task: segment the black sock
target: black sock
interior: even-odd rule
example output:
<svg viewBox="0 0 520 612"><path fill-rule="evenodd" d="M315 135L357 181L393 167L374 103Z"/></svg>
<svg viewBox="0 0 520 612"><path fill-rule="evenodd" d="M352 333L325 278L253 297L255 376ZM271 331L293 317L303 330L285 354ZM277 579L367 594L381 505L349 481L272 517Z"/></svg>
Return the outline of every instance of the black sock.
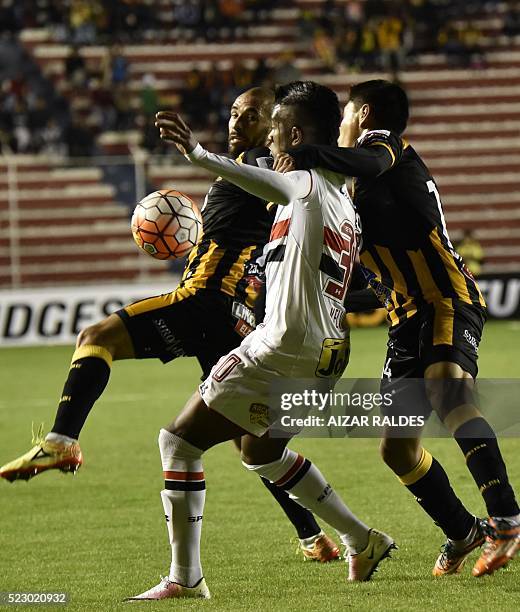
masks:
<svg viewBox="0 0 520 612"><path fill-rule="evenodd" d="M486 420L480 416L461 425L454 433L454 437L465 456L467 466L484 499L488 514L492 516L512 516L518 514L520 510L512 488L509 482L505 464L502 457L495 434Z"/></svg>
<svg viewBox="0 0 520 612"><path fill-rule="evenodd" d="M51 431L77 439L92 407L104 390L108 382L110 374L109 362L104 357L94 356L86 356L73 359L59 405L54 424ZM77 351L74 355L86 353ZM89 347L80 347L84 349Z"/></svg>
<svg viewBox="0 0 520 612"><path fill-rule="evenodd" d="M460 540L465 539L475 522L474 516L468 512L451 487L448 477L441 465L427 451L423 450L423 455L418 465L410 473L400 477L401 481L415 497L417 501L425 511L443 531L449 539ZM412 479L417 475L418 479L409 483L410 479Z"/></svg>
<svg viewBox="0 0 520 612"><path fill-rule="evenodd" d="M261 477L262 482L267 487L295 528L300 539L305 539L318 534L321 530L312 513L290 498L288 493L283 489L277 486L265 478Z"/></svg>

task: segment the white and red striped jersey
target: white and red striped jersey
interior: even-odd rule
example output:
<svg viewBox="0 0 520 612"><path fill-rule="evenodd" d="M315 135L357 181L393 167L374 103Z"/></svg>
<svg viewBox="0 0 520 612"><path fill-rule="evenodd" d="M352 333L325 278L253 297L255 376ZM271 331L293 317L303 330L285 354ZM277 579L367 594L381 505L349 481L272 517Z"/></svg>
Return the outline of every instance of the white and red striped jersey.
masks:
<svg viewBox="0 0 520 612"><path fill-rule="evenodd" d="M335 378L340 377L348 358L348 330L345 326L343 302L358 249L358 239L355 209L344 185L344 176L325 170L295 171L284 175L265 169L237 164L234 160L209 153L199 146L188 156L192 162L215 172L249 192L268 201L279 203L270 238L262 257L266 270L266 312L264 320L243 342L254 357L273 370L286 376Z"/></svg>
<svg viewBox="0 0 520 612"><path fill-rule="evenodd" d="M343 187L344 177L320 169L310 171L312 182L310 193L305 197L278 207L269 242L264 249L266 273L266 312L264 322L255 333L258 340L277 353L279 358L289 355L295 366L295 374L305 362L317 364L325 339L345 339L349 335L344 323L344 299L358 247L355 210L347 192Z"/></svg>

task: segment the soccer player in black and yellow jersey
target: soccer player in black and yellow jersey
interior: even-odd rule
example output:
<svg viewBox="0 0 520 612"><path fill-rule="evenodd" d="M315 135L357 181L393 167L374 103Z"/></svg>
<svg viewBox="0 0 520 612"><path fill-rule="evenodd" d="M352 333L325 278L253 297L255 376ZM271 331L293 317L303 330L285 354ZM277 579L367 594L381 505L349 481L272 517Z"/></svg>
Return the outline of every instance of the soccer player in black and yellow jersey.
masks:
<svg viewBox="0 0 520 612"><path fill-rule="evenodd" d="M353 177L353 200L361 219L363 240L360 257L369 284L385 304L390 324L388 350L384 366L382 387L395 392L393 406L410 402L410 379L421 379L421 393L425 394L428 411L435 410L455 439L465 457L467 466L485 501L490 520L480 521L467 511L452 489L444 469L421 444L420 437L398 438L387 431L381 445L382 457L448 538L433 570L434 576L459 573L468 554L486 541L473 570L475 576L490 574L513 558L520 549L520 512L494 432L475 405L472 389L477 372L477 352L486 316L485 302L477 284L450 241L437 186L427 167L412 146L401 137L407 125L409 110L407 96L400 86L383 80L375 80L353 85L344 113L338 147L302 146L278 157L274 167L281 172L318 166Z"/></svg>
<svg viewBox="0 0 520 612"><path fill-rule="evenodd" d="M221 356L238 346L243 338L255 325L254 307L256 295L257 267L256 261L268 239L273 217L263 200L251 195L228 181L217 178L210 188L202 208L203 235L189 256L179 286L170 293L147 298L129 305L80 333L53 427L45 439L34 440L35 445L30 451L0 468L0 476L8 480L27 479L49 469L75 471L82 465L82 454L77 440L90 411L108 383L112 362L123 359L158 358L165 363L181 356L197 356L204 379ZM264 147L270 129L274 92L264 88L253 88L240 95L234 102L230 112L228 142L229 154L243 162L256 165L260 155L269 156L269 150ZM287 493L266 479L262 479L296 528L303 554L307 558L323 561L339 558L339 549L321 530L311 513L290 499Z"/></svg>

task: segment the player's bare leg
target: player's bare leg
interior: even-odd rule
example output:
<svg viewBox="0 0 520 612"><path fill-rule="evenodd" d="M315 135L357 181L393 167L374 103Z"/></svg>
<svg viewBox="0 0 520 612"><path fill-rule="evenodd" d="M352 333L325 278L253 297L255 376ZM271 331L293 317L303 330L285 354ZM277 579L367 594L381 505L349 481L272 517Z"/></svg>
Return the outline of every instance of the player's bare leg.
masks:
<svg viewBox="0 0 520 612"><path fill-rule="evenodd" d="M68 375L60 400L54 425L51 431L44 439L41 431L33 439L33 448L23 455L0 468L0 476L10 481L21 479L27 480L40 473L52 469L58 469L64 472L75 472L82 465L83 459L80 447L77 441L81 430L92 407L103 392L109 380L112 362L116 360L134 358L134 352L131 340L124 324L118 315L113 314L97 324L87 328L79 334Z"/></svg>
<svg viewBox="0 0 520 612"><path fill-rule="evenodd" d="M286 448L288 439L270 439L267 433L260 438L252 436L217 412L210 409L196 391L176 421L160 432L159 443L166 487L161 493L172 550L172 560L169 576L154 587L131 599L160 599L184 597L210 597L204 580L200 560L200 542L205 496L205 482L202 461L202 454L214 445L242 436L241 450L244 466L283 487L302 505L310 509L337 530L343 542L349 548L351 565L349 580L368 580L379 562L395 545L389 536L370 529L352 514L315 466L310 461ZM358 568L352 561L352 555L359 555Z"/></svg>
<svg viewBox="0 0 520 612"><path fill-rule="evenodd" d="M463 370L460 365L450 362L438 362L428 367L425 373L425 380L428 399L454 437L465 457L467 466L484 499L490 520L474 527L473 548L483 542L486 537L482 552L473 569L473 576L480 576L491 573L507 564L517 554L520 547L520 510L508 478L506 467L499 448L495 433L475 405L472 394L474 382L472 376ZM448 540L447 547L452 548ZM471 539L471 532L466 539Z"/></svg>
<svg viewBox="0 0 520 612"><path fill-rule="evenodd" d="M282 509L289 520L295 529L297 533L299 544L299 549L302 553L305 560L317 561L322 563L341 559L340 550L334 541L323 532L310 511L291 499L288 493L283 489L277 486L264 477L260 477L261 481L271 494ZM238 451L241 452L242 438L235 438L234 443Z"/></svg>

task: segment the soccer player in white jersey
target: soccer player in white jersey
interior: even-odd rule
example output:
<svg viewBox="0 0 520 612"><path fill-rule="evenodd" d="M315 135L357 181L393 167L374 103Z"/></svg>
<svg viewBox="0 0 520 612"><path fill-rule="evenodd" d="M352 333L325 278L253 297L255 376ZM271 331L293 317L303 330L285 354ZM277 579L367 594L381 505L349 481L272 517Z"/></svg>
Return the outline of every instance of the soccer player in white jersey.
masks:
<svg viewBox="0 0 520 612"><path fill-rule="evenodd" d="M157 123L163 139L172 141L193 163L214 173L265 200L280 204L265 253L267 297L264 323L246 337L240 346L221 358L174 422L158 434L166 488L161 492L172 549L172 561L169 575L156 586L131 599L160 599L184 597L209 597L200 562L200 540L205 494L202 453L217 444L242 435L242 459L244 466L289 491L293 498L335 528L348 553L350 581L368 580L379 563L395 545L391 537L368 527L349 510L316 467L307 459L287 448L288 438L269 437L269 430L281 406L269 394L274 379L313 379L312 388L329 390L341 375L347 363L349 332L343 325L343 301L357 249L354 210L340 175L320 170L300 171L282 175L269 170L240 164L233 160L209 153L199 145L182 119L174 113L158 113ZM277 89L270 141L272 154L301 143L332 144L337 140L340 120L338 99L332 90L312 82L295 82Z"/></svg>

